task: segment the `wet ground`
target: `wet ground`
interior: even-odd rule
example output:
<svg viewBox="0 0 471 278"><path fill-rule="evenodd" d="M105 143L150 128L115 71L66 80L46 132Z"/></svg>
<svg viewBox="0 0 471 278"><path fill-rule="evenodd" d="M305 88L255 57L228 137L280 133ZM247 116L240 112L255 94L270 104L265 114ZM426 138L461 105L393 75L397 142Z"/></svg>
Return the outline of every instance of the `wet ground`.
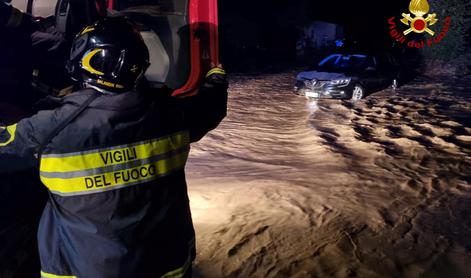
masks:
<svg viewBox="0 0 471 278"><path fill-rule="evenodd" d="M257 76L232 76L228 116L218 129L193 146L187 171L191 202L196 230L198 256L195 268L197 277L468 277L471 273L471 79L436 78L432 79L420 78L396 91L384 90L357 102L334 100L310 101L291 93L294 73Z"/></svg>

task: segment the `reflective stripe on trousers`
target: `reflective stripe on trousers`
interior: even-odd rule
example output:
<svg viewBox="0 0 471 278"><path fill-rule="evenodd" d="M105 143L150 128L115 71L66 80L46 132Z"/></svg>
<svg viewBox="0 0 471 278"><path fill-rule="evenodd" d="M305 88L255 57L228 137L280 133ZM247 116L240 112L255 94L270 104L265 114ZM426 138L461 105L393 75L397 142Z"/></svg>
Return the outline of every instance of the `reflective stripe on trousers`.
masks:
<svg viewBox="0 0 471 278"><path fill-rule="evenodd" d="M168 272L159 278L182 278L186 274L192 263L192 259L191 257L192 251L195 247L195 240L194 238L188 242L188 256L185 262L182 266L178 268ZM41 278L79 278L76 276L71 276L57 275L41 271Z"/></svg>
<svg viewBox="0 0 471 278"><path fill-rule="evenodd" d="M161 278L182 278L186 274L192 263L192 251L195 247L195 240L194 238L188 242L188 256L183 266L180 267L167 273L160 277Z"/></svg>

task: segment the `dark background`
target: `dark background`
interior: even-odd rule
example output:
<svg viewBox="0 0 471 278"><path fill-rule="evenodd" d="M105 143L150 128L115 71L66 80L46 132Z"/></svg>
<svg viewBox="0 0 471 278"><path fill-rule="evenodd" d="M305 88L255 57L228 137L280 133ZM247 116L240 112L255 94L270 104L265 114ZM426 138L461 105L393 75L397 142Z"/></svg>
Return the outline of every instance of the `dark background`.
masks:
<svg viewBox="0 0 471 278"><path fill-rule="evenodd" d="M222 61L229 70L240 71L251 71L288 68L296 65L296 42L304 26L312 21L319 20L343 25L346 42L355 42L357 46L363 49L390 49L393 41L389 35L388 24L388 19L392 16L400 17L402 12L408 12L409 0L377 1L366 0L362 1L326 1L304 0L289 0L277 1L263 0L251 1L247 0L227 1L219 1L221 54Z"/></svg>

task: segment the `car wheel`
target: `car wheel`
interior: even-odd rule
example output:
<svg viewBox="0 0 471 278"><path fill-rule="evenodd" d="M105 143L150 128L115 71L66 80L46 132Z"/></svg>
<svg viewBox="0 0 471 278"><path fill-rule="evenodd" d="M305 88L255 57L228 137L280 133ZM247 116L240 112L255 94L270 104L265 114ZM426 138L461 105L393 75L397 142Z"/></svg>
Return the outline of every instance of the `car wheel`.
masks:
<svg viewBox="0 0 471 278"><path fill-rule="evenodd" d="M355 100L354 101L362 99L364 96L364 91L363 87L359 85L355 85L355 86L353 90L351 100Z"/></svg>

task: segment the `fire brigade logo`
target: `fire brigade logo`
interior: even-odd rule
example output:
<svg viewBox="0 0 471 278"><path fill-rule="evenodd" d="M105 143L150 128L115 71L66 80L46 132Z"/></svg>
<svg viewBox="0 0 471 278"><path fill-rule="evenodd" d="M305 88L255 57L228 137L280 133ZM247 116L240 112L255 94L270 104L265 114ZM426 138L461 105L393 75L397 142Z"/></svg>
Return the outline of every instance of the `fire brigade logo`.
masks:
<svg viewBox="0 0 471 278"><path fill-rule="evenodd" d="M443 22L441 31L437 34L432 28L438 21L436 13L430 13L430 6L427 0L411 0L409 7L409 13L402 13L402 17L399 21L403 24L396 25L396 17L392 17L388 20L391 37L396 41L410 48L419 48L430 47L441 42L446 35L451 25L451 17L447 17L441 22ZM417 40L412 40L406 36L413 32L419 34L427 33L429 38L424 38ZM400 27L406 25L405 29ZM417 39L417 35L413 38Z"/></svg>
<svg viewBox="0 0 471 278"><path fill-rule="evenodd" d="M429 4L427 0L411 0L409 7L410 12L416 17L412 18L410 13L402 13L403 19L402 17L401 22L410 27L410 28L404 31L403 34L407 35L412 32L419 33L427 32L430 36L434 36L435 32L431 30L428 26L431 26L437 23L438 19L436 19L436 13L430 14L425 18L423 17L429 12L430 8Z"/></svg>

